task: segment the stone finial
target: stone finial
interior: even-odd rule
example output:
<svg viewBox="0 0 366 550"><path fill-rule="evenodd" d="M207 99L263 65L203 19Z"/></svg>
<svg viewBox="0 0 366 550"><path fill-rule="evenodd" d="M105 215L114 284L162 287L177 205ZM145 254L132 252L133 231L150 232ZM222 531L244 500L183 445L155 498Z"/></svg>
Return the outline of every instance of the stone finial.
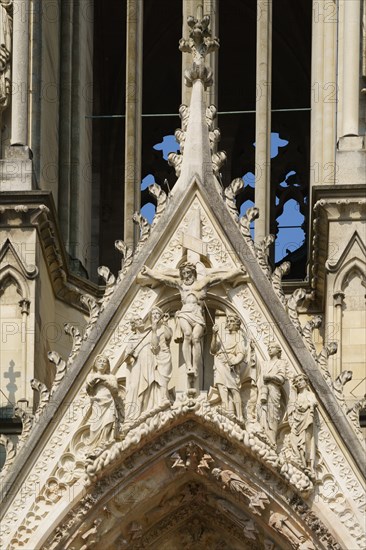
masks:
<svg viewBox="0 0 366 550"><path fill-rule="evenodd" d="M204 15L201 19L189 16L187 21L190 31L188 39L182 38L179 43L179 49L183 52L188 52L192 54L192 64L190 68L185 71L185 83L190 88L195 80L201 80L204 84L205 88L212 85L212 71L210 67L205 64L205 59L208 54L218 49L219 45L219 41L217 37L212 37L209 27L210 19L210 15Z"/></svg>

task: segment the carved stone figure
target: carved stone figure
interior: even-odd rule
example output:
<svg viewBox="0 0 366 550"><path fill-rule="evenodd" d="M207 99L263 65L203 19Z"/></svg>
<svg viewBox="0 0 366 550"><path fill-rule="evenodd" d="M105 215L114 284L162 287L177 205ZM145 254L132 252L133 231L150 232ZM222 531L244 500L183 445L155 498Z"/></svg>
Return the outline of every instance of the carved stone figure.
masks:
<svg viewBox="0 0 366 550"><path fill-rule="evenodd" d="M171 469L180 468L186 470L192 470L201 475L212 468L213 460L211 455L198 445L190 441L186 446L173 453L170 458L171 462Z"/></svg>
<svg viewBox="0 0 366 550"><path fill-rule="evenodd" d="M208 270L204 276L198 280L196 266L187 262L181 265L177 274L166 274L160 271L154 270L144 266L142 270L141 275L175 288L179 289L183 306L176 314L176 325L177 331L175 336L175 340L183 343L182 348L187 374L197 377L201 371L203 362L202 355L202 340L206 326L203 308L208 288L224 281L229 281L243 274L243 269L236 269L220 273L213 270Z"/></svg>
<svg viewBox="0 0 366 550"><path fill-rule="evenodd" d="M292 384L296 392L295 400L289 404L288 414L289 418L289 423L291 428L290 439L292 449L295 458L305 471L312 473L314 469L315 448L314 443L314 414L317 404L315 397L308 387L308 377L302 373L293 377Z"/></svg>
<svg viewBox="0 0 366 550"><path fill-rule="evenodd" d="M231 470L222 470L219 468L214 468L212 471L212 475L223 483L223 487L224 489L228 488L231 492L244 497L249 500L249 508L255 515L261 515L261 511L265 509L265 504L270 503L265 493L252 489L241 477Z"/></svg>
<svg viewBox="0 0 366 550"><path fill-rule="evenodd" d="M241 387L241 369L245 367L244 362L246 355L246 348L245 343L241 338L240 327L241 323L239 318L235 315L227 315L226 328L227 332L224 344L219 335L219 327L214 324L211 345L211 354L215 356L214 363L214 383L218 390L221 400L222 407L226 412L234 414L239 420L243 420L242 403L240 391Z"/></svg>
<svg viewBox="0 0 366 550"><path fill-rule="evenodd" d="M286 375L286 362L281 357L281 347L276 343L271 342L268 346L268 352L270 359L263 364L262 369L259 386L259 420L271 442L274 446L276 443L277 431L280 418L281 402L281 386L284 384Z"/></svg>
<svg viewBox="0 0 366 550"><path fill-rule="evenodd" d="M93 455L97 448L120 438L120 428L124 414L123 409L122 390L119 386L116 376L110 373L110 364L108 358L103 355L98 355L95 360L91 372L88 376L86 382L86 390L89 396L91 404L90 431L88 446L93 449Z"/></svg>
<svg viewBox="0 0 366 550"><path fill-rule="evenodd" d="M269 519L269 525L276 531L281 535L287 539L293 549L298 550L315 550L314 546L311 541L302 535L294 526L288 517L281 513L276 512L272 512Z"/></svg>
<svg viewBox="0 0 366 550"><path fill-rule="evenodd" d="M166 323L167 319L163 311L159 307L155 307L151 310L150 317L151 326L145 330L142 320L136 316L131 322L131 326L133 333L126 351L127 356L125 360L130 372L129 380L127 385L126 406L126 421L134 421L143 413L159 407L169 406L168 385L172 370L170 347L172 332Z"/></svg>

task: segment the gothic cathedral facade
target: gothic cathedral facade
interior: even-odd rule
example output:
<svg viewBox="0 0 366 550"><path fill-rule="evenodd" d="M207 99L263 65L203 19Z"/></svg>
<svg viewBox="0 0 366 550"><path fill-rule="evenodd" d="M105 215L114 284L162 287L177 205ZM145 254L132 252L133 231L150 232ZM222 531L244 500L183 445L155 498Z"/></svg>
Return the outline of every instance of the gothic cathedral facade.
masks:
<svg viewBox="0 0 366 550"><path fill-rule="evenodd" d="M357 550L366 547L365 437L366 381L366 0L0 0L0 420L1 548L30 550L175 549Z"/></svg>

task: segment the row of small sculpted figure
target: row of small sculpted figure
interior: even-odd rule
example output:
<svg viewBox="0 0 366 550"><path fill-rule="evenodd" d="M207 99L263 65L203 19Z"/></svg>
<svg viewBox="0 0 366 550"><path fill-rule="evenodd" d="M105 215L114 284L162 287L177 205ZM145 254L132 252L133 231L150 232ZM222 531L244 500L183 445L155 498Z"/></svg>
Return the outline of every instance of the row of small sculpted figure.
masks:
<svg viewBox="0 0 366 550"><path fill-rule="evenodd" d="M92 407L90 426L89 447L95 449L119 438L122 424L124 431L148 411L161 410L170 406L168 387L172 372L172 358L170 348L173 332L167 322L170 316L155 306L149 316L150 322L147 328L139 316L131 320L131 334L124 357L128 373L126 388L122 387L120 379L110 373L109 361L104 355L97 356L86 384ZM256 359L253 343L246 340L242 332L240 318L233 314L226 317L225 344L220 337L218 326L214 324L210 350L214 358L214 388L218 395L220 410L243 423L242 380L250 380L250 396L247 406L247 422L257 423L266 435L271 445L276 446L278 428L285 405L282 387L286 380L286 363L281 357L281 347L276 343L270 343L268 347L269 359L259 365ZM301 374L292 379L293 397L288 404L287 411L290 432L286 439L285 453L306 470L312 471L315 453L313 431L316 400L309 388L306 376ZM181 340L179 325L177 339ZM193 374L187 371L188 378ZM176 315L177 326L180 321Z"/></svg>

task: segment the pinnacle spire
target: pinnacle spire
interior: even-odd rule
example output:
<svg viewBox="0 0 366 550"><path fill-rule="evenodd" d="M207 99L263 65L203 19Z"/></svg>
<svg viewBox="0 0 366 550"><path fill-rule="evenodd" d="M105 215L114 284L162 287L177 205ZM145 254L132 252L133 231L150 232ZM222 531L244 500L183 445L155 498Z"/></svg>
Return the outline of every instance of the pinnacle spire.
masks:
<svg viewBox="0 0 366 550"><path fill-rule="evenodd" d="M190 30L188 39L182 38L179 43L179 50L192 54L192 64L185 72L185 85L192 88L190 106L181 105L179 111L183 126L174 133L180 145L181 154L171 153L168 158L170 164L174 166L178 177L178 182L183 181L187 184L194 175L198 175L202 181L207 181L213 183L217 189L221 191L219 180L219 170L226 157L224 152L213 153L214 146L221 136L219 130L214 128L214 120L216 116L216 107L212 105L206 107L205 100L205 90L212 85L213 79L212 69L206 63L206 56L219 48L219 39L212 36L209 28L210 16L198 14L197 18L189 15L187 22Z"/></svg>

